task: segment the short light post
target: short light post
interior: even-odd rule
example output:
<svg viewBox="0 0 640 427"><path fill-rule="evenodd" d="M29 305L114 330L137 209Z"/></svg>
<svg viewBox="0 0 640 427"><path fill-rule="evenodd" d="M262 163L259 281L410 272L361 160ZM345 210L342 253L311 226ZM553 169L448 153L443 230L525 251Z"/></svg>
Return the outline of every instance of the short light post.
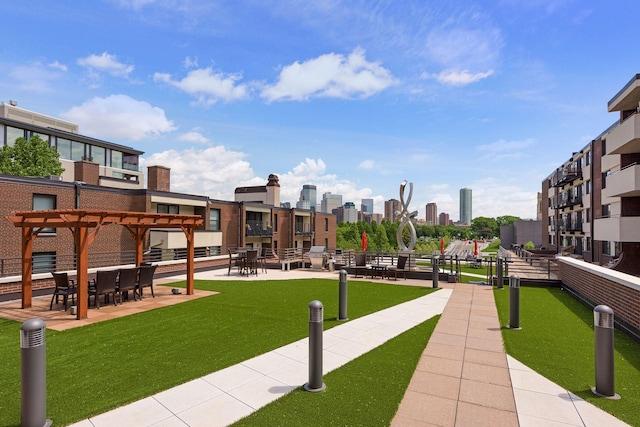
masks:
<svg viewBox="0 0 640 427"><path fill-rule="evenodd" d="M432 261L433 274L432 275L432 287L434 288L438 288L439 274L439 261L437 256L433 256Z"/></svg>
<svg viewBox="0 0 640 427"><path fill-rule="evenodd" d="M510 320L509 329L521 329L520 326L520 277L514 274L509 277L510 297Z"/></svg>
<svg viewBox="0 0 640 427"><path fill-rule="evenodd" d="M591 389L596 395L610 399L620 399L620 396L615 393L614 376L614 313L612 309L605 305L598 305L593 309L594 317L594 335L595 357L595 365L596 387Z"/></svg>
<svg viewBox="0 0 640 427"><path fill-rule="evenodd" d="M42 319L36 318L25 321L20 328L21 362L21 427L49 427L53 422L46 418L46 356L45 333L45 323Z"/></svg>
<svg viewBox="0 0 640 427"><path fill-rule="evenodd" d="M314 300L309 305L309 382L304 385L304 390L312 392L317 392L325 390L326 386L323 382L323 347L323 306L320 301Z"/></svg>
<svg viewBox="0 0 640 427"><path fill-rule="evenodd" d="M344 321L348 320L347 310L348 292L347 270L341 269L339 273L339 314L337 320Z"/></svg>

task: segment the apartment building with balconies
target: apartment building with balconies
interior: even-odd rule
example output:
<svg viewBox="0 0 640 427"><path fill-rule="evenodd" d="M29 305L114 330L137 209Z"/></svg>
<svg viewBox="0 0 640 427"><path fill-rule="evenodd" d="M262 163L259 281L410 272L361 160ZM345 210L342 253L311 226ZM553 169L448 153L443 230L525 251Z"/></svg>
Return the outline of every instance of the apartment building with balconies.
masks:
<svg viewBox="0 0 640 427"><path fill-rule="evenodd" d="M558 252L581 257L586 261L608 266L632 274L640 275L640 113L640 74L636 74L608 103L608 111L620 114L617 121L568 160L542 182L543 240L549 248Z"/></svg>

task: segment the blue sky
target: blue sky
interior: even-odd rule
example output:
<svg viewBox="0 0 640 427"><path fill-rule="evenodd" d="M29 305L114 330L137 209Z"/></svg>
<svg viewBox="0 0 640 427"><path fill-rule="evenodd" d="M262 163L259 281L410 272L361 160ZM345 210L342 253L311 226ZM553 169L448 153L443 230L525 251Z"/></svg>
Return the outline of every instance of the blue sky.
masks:
<svg viewBox="0 0 640 427"><path fill-rule="evenodd" d="M4 41L0 45L0 101L18 100L20 107L77 122L81 133L143 150L143 166L160 164L172 168L172 190L231 201L236 186L263 185L271 172L280 176L282 201L296 202L303 184L316 184L319 198L324 191L343 195L343 202L374 198L376 212L382 213L384 200L399 198L399 186L404 179L415 185L410 211L416 209L424 219L426 203L434 202L455 221L459 218L459 188L473 189L473 217L510 215L534 219L542 179L616 120L617 116L606 112L607 102L640 68L636 45L640 2L560 0L429 1L425 0L379 1L217 0L108 0L56 2L37 0L1 2Z"/></svg>

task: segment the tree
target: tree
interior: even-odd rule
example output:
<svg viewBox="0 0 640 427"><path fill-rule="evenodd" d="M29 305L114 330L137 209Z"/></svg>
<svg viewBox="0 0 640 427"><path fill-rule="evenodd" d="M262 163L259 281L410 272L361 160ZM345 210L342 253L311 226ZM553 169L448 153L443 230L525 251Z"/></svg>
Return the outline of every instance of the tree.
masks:
<svg viewBox="0 0 640 427"><path fill-rule="evenodd" d="M506 225L511 225L516 221L522 220L519 216L505 215L503 216L497 216L496 220L498 227Z"/></svg>
<svg viewBox="0 0 640 427"><path fill-rule="evenodd" d="M22 137L17 138L13 146L5 145L0 150L0 174L4 174L22 176L36 176L59 175L64 171L59 160L59 154L54 147L50 147L48 143L42 139L38 135L34 135L28 140Z"/></svg>
<svg viewBox="0 0 640 427"><path fill-rule="evenodd" d="M499 235L499 228L495 219L493 218L481 217L477 217L472 220L471 229L479 236L483 238L490 238Z"/></svg>

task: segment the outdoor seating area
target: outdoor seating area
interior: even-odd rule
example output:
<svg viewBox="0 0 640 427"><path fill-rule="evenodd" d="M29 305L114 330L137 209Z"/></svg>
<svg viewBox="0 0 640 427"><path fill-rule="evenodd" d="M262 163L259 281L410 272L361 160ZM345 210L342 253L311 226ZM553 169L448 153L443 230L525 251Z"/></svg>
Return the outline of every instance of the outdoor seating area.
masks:
<svg viewBox="0 0 640 427"><path fill-rule="evenodd" d="M266 248L254 249L250 249L240 248L235 251L235 253L229 249L227 250L229 257L228 271L226 275L230 275L232 270L236 270L236 273L242 276L258 275L258 268L263 272L266 272L266 259L267 257Z"/></svg>
<svg viewBox="0 0 640 427"><path fill-rule="evenodd" d="M132 301L143 300L143 288L150 288L151 296L155 297L153 286L153 277L156 269L156 265L145 264L138 267L103 270L96 271L95 276L88 281L88 304L97 309L101 308L99 297L103 297L104 304L110 304L110 299L115 306L131 299ZM69 297L71 297L71 306L75 306L75 297L77 293L77 288L74 279L70 279L67 272L52 272L55 282L55 287L48 310L53 310L53 303L59 304L61 296L65 312L69 307ZM93 305L91 303L93 296Z"/></svg>

